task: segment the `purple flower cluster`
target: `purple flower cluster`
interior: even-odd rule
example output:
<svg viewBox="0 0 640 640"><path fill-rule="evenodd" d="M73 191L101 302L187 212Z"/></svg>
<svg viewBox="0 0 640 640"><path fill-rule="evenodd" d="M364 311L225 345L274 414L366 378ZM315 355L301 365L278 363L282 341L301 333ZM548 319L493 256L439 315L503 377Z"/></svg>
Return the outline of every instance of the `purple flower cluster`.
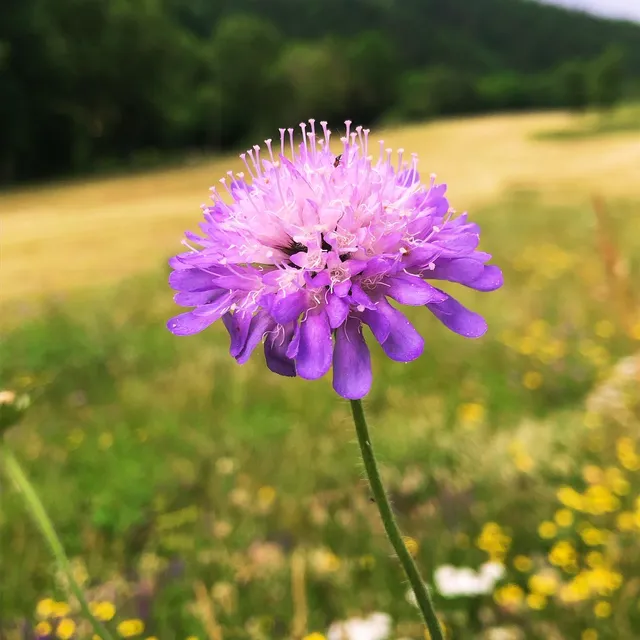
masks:
<svg viewBox="0 0 640 640"><path fill-rule="evenodd" d="M403 363L421 356L425 342L406 317L389 302L389 298L404 305L425 306L450 330L472 339L483 335L488 327L482 318L427 281L453 281L479 291L493 291L504 282L499 267L487 265L491 255L477 250L480 229L464 215L455 216L445 195L446 185L420 183L415 153L407 163L399 149L396 160L381 140L378 160L369 155L368 130L347 123L340 156L332 153L329 143L331 133L323 121L320 136L312 119L309 126L301 124L302 142L295 146L293 129L281 129L279 149L268 139L264 158L258 145L241 156L248 174L230 172L221 180L229 205L215 187L211 189L213 206L203 206L202 236L187 232L187 240L200 246L178 255L169 261L173 270L169 281L179 305L194 308L169 320L168 329L176 335L194 335L221 318L231 337L230 354L244 364L262 340L267 366L280 375L316 379L325 375L333 364L333 385L336 392L347 399L360 399L369 392L372 381L370 354L361 329L366 324L389 358Z"/></svg>

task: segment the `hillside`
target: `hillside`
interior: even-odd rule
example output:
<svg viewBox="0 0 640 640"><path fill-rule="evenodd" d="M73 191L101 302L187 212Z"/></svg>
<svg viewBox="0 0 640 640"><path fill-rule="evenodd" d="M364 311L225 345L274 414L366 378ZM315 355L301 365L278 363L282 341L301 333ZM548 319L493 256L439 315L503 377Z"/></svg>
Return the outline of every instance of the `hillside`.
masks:
<svg viewBox="0 0 640 640"><path fill-rule="evenodd" d="M629 22L609 20L532 0L371 0L286 0L238 0L218 2L172 0L173 9L187 27L204 37L210 34L216 22L226 14L244 12L259 15L277 25L288 38L320 38L329 34L351 37L365 30L376 29L390 36L405 64L411 67L442 63L480 71L511 70L524 73L544 71L571 58L591 58L613 43L623 47L628 57L629 71L640 76L640 25Z"/></svg>
<svg viewBox="0 0 640 640"><path fill-rule="evenodd" d="M364 123L422 121L446 115L539 109L609 109L626 97L640 93L640 25L605 20L525 0L177 0L5 0L0 13L0 184L103 171L115 167L161 164L169 157L189 152L234 149L274 129L314 117L334 122L354 119Z"/></svg>

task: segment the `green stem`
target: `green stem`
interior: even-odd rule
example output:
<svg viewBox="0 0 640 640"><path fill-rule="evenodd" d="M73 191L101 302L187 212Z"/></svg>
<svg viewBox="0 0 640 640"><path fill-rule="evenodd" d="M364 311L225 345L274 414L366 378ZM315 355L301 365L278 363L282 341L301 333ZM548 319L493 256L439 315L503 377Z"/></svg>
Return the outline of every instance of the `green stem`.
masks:
<svg viewBox="0 0 640 640"><path fill-rule="evenodd" d="M112 636L99 620L95 618L91 612L83 591L74 579L72 567L53 525L45 509L36 492L23 471L18 461L10 450L7 445L0 442L0 451L4 460L4 464L7 474L24 497L25 504L36 525L40 530L60 568L67 577L70 590L75 596L81 608L83 614L90 623L95 634L103 640L113 640Z"/></svg>
<svg viewBox="0 0 640 640"><path fill-rule="evenodd" d="M418 606L431 636L432 640L444 640L444 635L437 617L434 606L426 586L420 575L415 563L405 544L397 524L383 485L374 453L361 401L352 399L351 404L352 412L363 460L373 496L375 500L388 538L398 557L415 595Z"/></svg>

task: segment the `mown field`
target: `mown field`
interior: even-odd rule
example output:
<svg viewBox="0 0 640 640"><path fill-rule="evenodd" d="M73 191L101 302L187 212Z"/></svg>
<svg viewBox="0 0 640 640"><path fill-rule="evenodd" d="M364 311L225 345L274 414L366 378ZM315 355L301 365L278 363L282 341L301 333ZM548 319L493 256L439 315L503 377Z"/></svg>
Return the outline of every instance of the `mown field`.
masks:
<svg viewBox="0 0 640 640"><path fill-rule="evenodd" d="M259 354L241 368L228 355L227 333L219 325L193 338L173 338L164 327L174 310L164 262L178 248L182 230L196 227L208 186L238 162L226 159L179 170L12 192L0 197L3 232L0 293L2 304L1 387L30 389L34 403L22 425L7 436L48 507L97 611L120 636L163 639L300 638L315 632L325 634L331 623L380 611L392 617L391 639L425 637L396 560L391 556L364 481L347 403L335 396L328 378L314 383L269 374ZM428 341L424 356L411 364L391 363L374 347L374 387L365 404L394 507L425 577L446 563L476 570L489 559L504 565L504 574L491 591L477 596L447 594L446 585L433 593L451 639L631 640L640 636L640 314L636 282L640 274L640 133L611 127L599 135L556 135L577 125L564 113L451 121L384 132L386 143L420 153L422 171L449 183L453 206L470 212L483 228L482 245L505 270L505 288L490 295L465 291L460 300L486 316L491 330L479 342L447 333L430 314L414 309L410 316ZM0 520L0 637L32 638L35 625L42 637L89 638L18 495L3 484Z"/></svg>

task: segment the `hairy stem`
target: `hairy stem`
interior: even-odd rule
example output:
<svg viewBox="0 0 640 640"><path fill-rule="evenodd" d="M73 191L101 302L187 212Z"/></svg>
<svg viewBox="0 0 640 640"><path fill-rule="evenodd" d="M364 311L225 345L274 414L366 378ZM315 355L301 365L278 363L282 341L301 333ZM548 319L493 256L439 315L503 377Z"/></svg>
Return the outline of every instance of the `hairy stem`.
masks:
<svg viewBox="0 0 640 640"><path fill-rule="evenodd" d="M24 498L24 502L31 516L47 543L59 567L66 576L70 590L76 598L84 615L91 625L94 632L101 640L113 640L113 637L100 621L95 618L91 612L88 603L82 590L75 580L70 562L65 552L61 542L49 517L35 490L26 476L17 460L6 444L0 442L0 453L3 459L6 472Z"/></svg>
<svg viewBox="0 0 640 640"><path fill-rule="evenodd" d="M426 586L420 575L416 565L404 542L382 483L362 405L361 400L351 400L351 407L359 444L371 490L377 506L388 538L398 557L415 595L418 607L423 617L432 640L444 640L444 635L437 617L434 606Z"/></svg>

